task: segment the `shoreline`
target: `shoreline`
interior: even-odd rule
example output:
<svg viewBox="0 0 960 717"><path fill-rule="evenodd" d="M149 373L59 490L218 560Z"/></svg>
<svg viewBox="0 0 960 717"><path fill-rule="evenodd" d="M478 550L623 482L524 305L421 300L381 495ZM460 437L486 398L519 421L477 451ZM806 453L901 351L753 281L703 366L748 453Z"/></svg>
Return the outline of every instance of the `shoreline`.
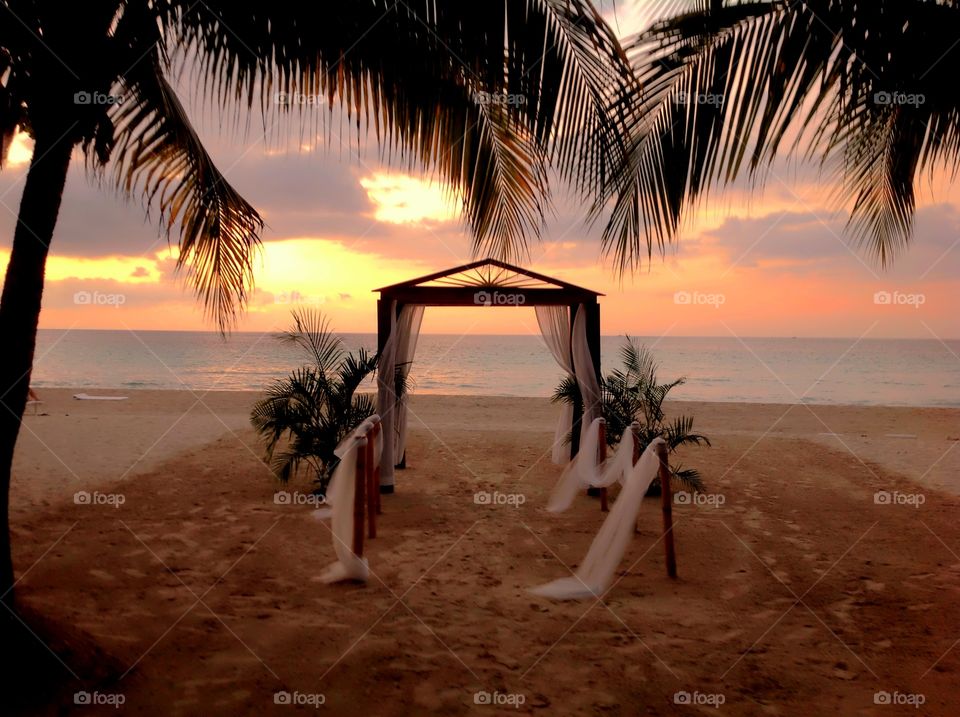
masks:
<svg viewBox="0 0 960 717"><path fill-rule="evenodd" d="M909 409L960 411L960 402L952 404L842 403L833 403L806 401L792 402L772 402L768 401L688 399L681 398L667 400L666 405L678 404L727 405L744 405L762 407L777 407L800 406L848 408ZM104 386L46 386L39 384L32 384L32 388L38 392L54 391L74 393L99 392L127 393L228 394L256 395L265 393L267 387L261 388L171 388ZM482 393L450 393L421 391L412 393L413 397L436 398L458 398L536 400L552 401L550 396ZM373 393L362 389L359 393Z"/></svg>

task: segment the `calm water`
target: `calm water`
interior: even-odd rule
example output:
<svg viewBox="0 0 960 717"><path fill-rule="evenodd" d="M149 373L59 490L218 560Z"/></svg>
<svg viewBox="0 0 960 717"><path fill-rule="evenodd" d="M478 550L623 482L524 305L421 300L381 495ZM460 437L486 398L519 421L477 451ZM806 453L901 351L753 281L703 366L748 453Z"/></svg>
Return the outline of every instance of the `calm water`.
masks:
<svg viewBox="0 0 960 717"><path fill-rule="evenodd" d="M960 406L960 341L912 340L870 340L838 339L722 338L679 337L638 339L653 345L661 366L661 380L686 376L689 382L672 393L676 399L748 402L862 404L942 406ZM303 362L301 354L270 335L239 333L224 341L216 333L40 330L34 384L40 387L258 390ZM562 374L538 336L480 336L422 335L412 374L416 393L528 396L549 396ZM602 340L602 360L605 373L617 364L622 337L610 336ZM346 346L375 348L376 338L371 334L343 334Z"/></svg>

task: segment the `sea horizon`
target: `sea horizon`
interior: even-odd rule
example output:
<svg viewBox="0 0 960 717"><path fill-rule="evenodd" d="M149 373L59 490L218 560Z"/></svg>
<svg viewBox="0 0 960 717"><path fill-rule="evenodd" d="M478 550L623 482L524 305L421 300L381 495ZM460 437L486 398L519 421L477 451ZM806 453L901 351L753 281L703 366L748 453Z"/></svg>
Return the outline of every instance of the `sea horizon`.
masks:
<svg viewBox="0 0 960 717"><path fill-rule="evenodd" d="M630 336L652 350L660 365L660 380L688 379L670 394L671 400L755 403L951 407L960 407L960 340L810 337ZM308 361L296 348L275 340L279 332L233 332L225 338L215 331L72 329L39 331L33 382L35 388L259 391ZM538 336L526 334L471 334L423 333L420 338L411 374L414 393L450 395L549 397L564 374ZM604 374L618 367L623 335L603 335L601 341L601 367ZM342 332L345 350L376 350L376 334ZM372 390L371 380L361 390Z"/></svg>

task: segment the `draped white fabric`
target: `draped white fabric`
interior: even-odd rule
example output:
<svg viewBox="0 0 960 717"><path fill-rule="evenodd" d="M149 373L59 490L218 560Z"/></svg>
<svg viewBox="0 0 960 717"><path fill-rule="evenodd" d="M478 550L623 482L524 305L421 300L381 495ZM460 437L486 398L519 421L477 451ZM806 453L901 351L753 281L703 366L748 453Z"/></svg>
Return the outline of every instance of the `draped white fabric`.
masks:
<svg viewBox="0 0 960 717"><path fill-rule="evenodd" d="M405 379L409 372L419 336L424 310L423 306L404 305L398 318L394 301L391 307L391 331L380 357L377 376L378 390L378 407L385 439L382 454L380 481L381 485L394 485L394 465L402 456L405 448L407 432L407 396L397 397L395 388L396 374L398 365Z"/></svg>
<svg viewBox="0 0 960 717"><path fill-rule="evenodd" d="M556 580L529 590L534 594L558 600L580 599L601 596L611 585L616 569L622 560L634 531L636 518L647 490L657 474L659 462L655 447L665 441L657 437L646 449L635 466L631 470L618 497L592 543L586 556L573 576Z"/></svg>
<svg viewBox="0 0 960 717"><path fill-rule="evenodd" d="M601 464L599 460L599 427L605 420L597 417L590 425L582 440L580 450L577 455L563 471L548 501L547 510L551 512L562 512L569 508L579 491L584 487L607 487L617 482L625 483L633 468L634 436L633 429L625 431L614 455Z"/></svg>
<svg viewBox="0 0 960 717"><path fill-rule="evenodd" d="M539 326L545 343L560 366L571 377L575 376L570 347L570 330L569 309L565 306L536 306L535 310ZM552 457L553 464L563 465L570 461L571 445L566 439L573 423L573 405L564 402L555 430Z"/></svg>
<svg viewBox="0 0 960 717"><path fill-rule="evenodd" d="M332 477L327 492L328 510L321 509L315 512L315 517L319 519L330 518L334 551L338 560L330 565L319 575L322 582L329 583L345 580L357 580L365 582L369 576L368 560L359 558L352 550L356 463L358 451L365 447L366 439L353 436L351 445L345 447L341 460Z"/></svg>
<svg viewBox="0 0 960 717"><path fill-rule="evenodd" d="M590 424L601 415L599 383L589 345L586 330L586 310L584 305L580 304L574 320L571 341L571 350L575 374L583 401L584 409L583 418L581 424L581 445L589 430Z"/></svg>

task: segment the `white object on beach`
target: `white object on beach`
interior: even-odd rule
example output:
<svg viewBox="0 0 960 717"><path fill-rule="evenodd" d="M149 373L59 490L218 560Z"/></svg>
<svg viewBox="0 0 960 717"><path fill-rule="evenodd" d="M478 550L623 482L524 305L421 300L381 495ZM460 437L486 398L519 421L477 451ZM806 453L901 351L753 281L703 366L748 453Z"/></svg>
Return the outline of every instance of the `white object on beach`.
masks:
<svg viewBox="0 0 960 717"><path fill-rule="evenodd" d="M356 465L358 450L365 445L365 440L354 440L352 446L345 450L328 486L327 497L328 508L318 509L313 516L319 519L331 518L331 529L334 550L338 560L327 567L320 576L321 582L330 583L346 580L355 580L366 582L369 576L368 564L366 558L360 558L352 551ZM353 432L350 437L355 438Z"/></svg>
<svg viewBox="0 0 960 717"><path fill-rule="evenodd" d="M579 452L564 469L548 501L547 510L551 512L561 512L568 509L581 488L586 487L605 488L617 482L625 484L633 470L634 432L631 428L626 430L613 456L602 464L598 464L599 428L604 419L598 418L591 423L581 439Z"/></svg>
<svg viewBox="0 0 960 717"><path fill-rule="evenodd" d="M73 395L73 398L79 400L102 400L115 401L126 400L129 398L125 396L104 396L92 395L83 393Z"/></svg>
<svg viewBox="0 0 960 717"><path fill-rule="evenodd" d="M573 576L556 580L529 590L533 594L558 600L567 600L601 596L609 587L618 566L622 560L635 529L636 517L648 488L658 473L660 463L655 447L664 442L661 437L651 442L632 469L618 497L592 543L586 556Z"/></svg>

